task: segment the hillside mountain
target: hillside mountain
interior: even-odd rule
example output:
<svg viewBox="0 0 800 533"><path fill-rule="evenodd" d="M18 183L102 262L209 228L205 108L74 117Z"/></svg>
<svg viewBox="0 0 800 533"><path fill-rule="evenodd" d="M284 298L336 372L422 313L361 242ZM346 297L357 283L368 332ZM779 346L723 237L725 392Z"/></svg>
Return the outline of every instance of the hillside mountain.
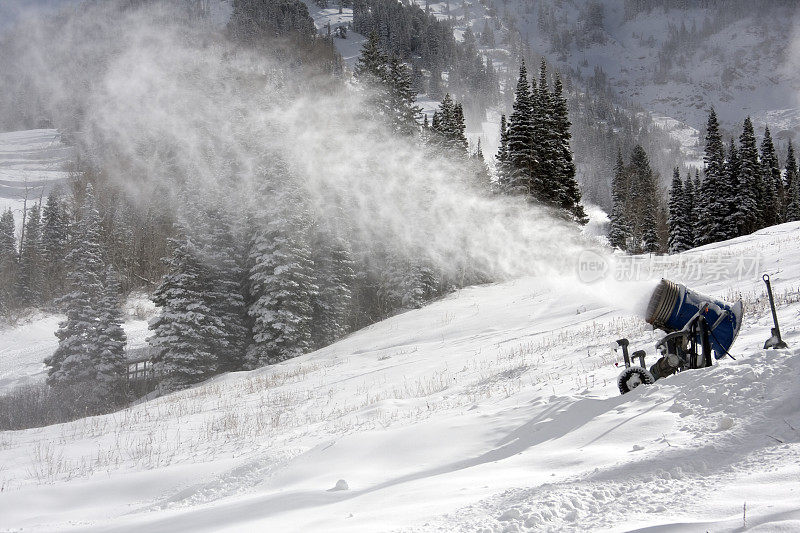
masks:
<svg viewBox="0 0 800 533"><path fill-rule="evenodd" d="M316 352L254 371L228 374L188 390L129 407L116 413L38 429L0 433L0 514L4 528L32 531L239 531L246 530L341 531L509 531L600 531L657 527L667 532L696 528L729 532L745 523L774 532L800 526L797 491L800 414L800 328L800 225L793 222L668 258L657 264L697 291L729 300L741 298L746 309L743 327L732 351L737 360L721 359L711 369L687 371L620 397L615 383L622 357L609 351L609 344L624 335L653 362L657 334L636 315L637 302L653 282L580 284L569 272L553 279L533 278L465 289L431 305L383 321ZM772 324L760 272L771 273L787 350L762 350ZM749 260L741 276L720 276L718 269L696 269L686 265L733 265L742 258Z"/></svg>
<svg viewBox="0 0 800 533"><path fill-rule="evenodd" d="M757 3L707 0L671 2L597 0L590 2L571 0L448 2L415 1L440 17L451 22L457 35L463 35L468 27L477 37L478 44L488 42L482 35L489 29L495 45L479 47L501 70L505 67L513 73L519 53L541 55L571 80L575 89L601 101L590 108L615 107L629 116L639 116L644 128L633 135L646 147L665 185L675 164L702 165L701 141L710 106L716 109L725 137L738 137L744 117L751 116L759 133L767 124L780 144L795 138L800 121L800 65L796 60L800 37L797 33L798 10L794 2L774 1ZM608 177L613 161L604 161L580 145L576 150L576 160L585 162L583 186L589 190ZM497 116L486 129L484 145L494 146ZM587 116L591 120L606 122L617 132L622 129L605 114ZM573 132L579 146L581 137L596 138L597 132ZM594 200L606 204L605 191L592 194ZM618 139L625 153L627 143L622 136ZM582 115L577 108L573 123Z"/></svg>

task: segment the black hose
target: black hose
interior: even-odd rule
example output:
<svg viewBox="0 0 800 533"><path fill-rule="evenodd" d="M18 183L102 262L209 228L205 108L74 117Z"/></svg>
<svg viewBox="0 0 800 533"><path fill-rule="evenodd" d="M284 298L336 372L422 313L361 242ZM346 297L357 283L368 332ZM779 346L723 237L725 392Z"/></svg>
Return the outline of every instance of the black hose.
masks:
<svg viewBox="0 0 800 533"><path fill-rule="evenodd" d="M731 355L728 351L729 350L725 349L721 342L717 339L713 333L713 330L709 329L709 333L710 333L712 337L723 350L725 354L729 357L734 360L736 360L736 358Z"/></svg>

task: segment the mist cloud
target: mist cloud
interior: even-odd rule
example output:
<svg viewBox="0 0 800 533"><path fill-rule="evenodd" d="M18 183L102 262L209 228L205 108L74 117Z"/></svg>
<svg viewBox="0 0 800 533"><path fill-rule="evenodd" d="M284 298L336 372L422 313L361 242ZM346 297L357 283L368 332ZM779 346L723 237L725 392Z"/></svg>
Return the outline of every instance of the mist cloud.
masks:
<svg viewBox="0 0 800 533"><path fill-rule="evenodd" d="M22 66L39 94L48 95L49 112L79 129L85 149L132 195L147 198L155 191L166 191L171 198L188 185L193 193L226 200L230 208L256 208L267 199L253 199L264 162L281 153L292 169L322 225L344 216L346 229L358 238L412 257L423 257L444 270L468 264L495 278L574 272L571 261L589 244L577 227L520 198L491 196L466 177L463 166L450 158L422 149L416 140L396 138L374 121L366 120L364 96L359 91L333 84L329 79L311 77L270 57L269 52L241 49L224 38L220 29L193 19L166 4L122 11L110 2L91 4L53 26L27 20L32 29L18 34L27 42L15 44Z"/></svg>

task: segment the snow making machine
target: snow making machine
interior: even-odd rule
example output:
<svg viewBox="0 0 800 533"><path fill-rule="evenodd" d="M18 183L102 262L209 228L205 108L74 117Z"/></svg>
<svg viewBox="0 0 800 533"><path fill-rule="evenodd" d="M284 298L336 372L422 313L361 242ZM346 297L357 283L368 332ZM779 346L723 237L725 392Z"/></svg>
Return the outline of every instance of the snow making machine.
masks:
<svg viewBox="0 0 800 533"><path fill-rule="evenodd" d="M624 394L643 384L651 384L659 379L684 370L712 367L712 351L716 359L731 355L728 351L736 338L740 329L743 312L741 301L731 304L699 294L678 283L662 279L651 295L646 312L646 322L667 333L656 345L656 349L662 356L648 369L645 363L645 353L642 349L629 355L627 339L617 340L615 348L622 348L625 368L618 378L619 391Z"/></svg>

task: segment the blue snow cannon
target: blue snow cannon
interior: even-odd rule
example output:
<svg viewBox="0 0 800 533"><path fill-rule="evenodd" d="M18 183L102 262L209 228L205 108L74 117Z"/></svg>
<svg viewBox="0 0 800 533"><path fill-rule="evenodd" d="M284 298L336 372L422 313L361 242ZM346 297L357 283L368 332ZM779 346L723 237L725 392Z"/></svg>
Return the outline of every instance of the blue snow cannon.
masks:
<svg viewBox="0 0 800 533"><path fill-rule="evenodd" d="M729 350L738 335L743 314L742 302L731 304L694 292L683 285L662 279L651 295L645 317L647 322L667 333L655 346L662 356L648 369L645 363L645 352L641 350L629 354L627 339L619 339L616 344L622 348L625 368L618 378L618 386L621 393L626 394L640 385L651 384L657 380L685 370L712 367L712 350L717 359L729 354ZM638 360L638 365L633 363Z"/></svg>
<svg viewBox="0 0 800 533"><path fill-rule="evenodd" d="M683 330L695 320L703 316L708 326L711 347L717 360L724 357L737 337L741 324L743 309L741 301L732 304L697 293L680 284L668 280L662 279L653 292L646 311L646 321L655 327L670 333Z"/></svg>

